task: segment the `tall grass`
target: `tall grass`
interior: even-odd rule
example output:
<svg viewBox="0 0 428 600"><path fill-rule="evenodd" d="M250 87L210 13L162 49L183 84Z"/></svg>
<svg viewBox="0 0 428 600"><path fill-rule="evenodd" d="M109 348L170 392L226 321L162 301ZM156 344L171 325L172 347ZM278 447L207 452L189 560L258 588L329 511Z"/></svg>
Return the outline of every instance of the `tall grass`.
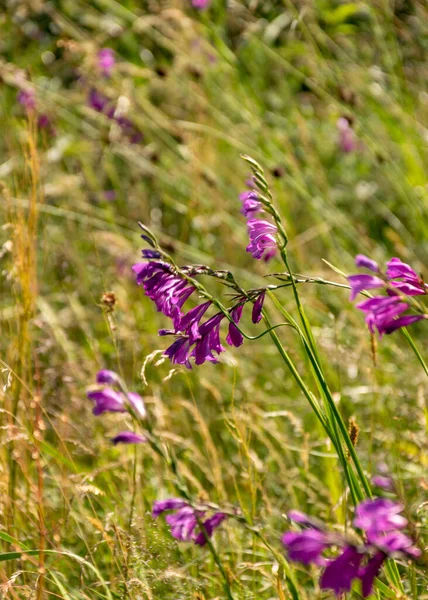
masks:
<svg viewBox="0 0 428 600"><path fill-rule="evenodd" d="M325 598L318 586L319 572L286 563L278 537L288 526L284 514L298 507L342 530L348 525L353 491L356 500L372 488L365 488L380 461L388 463L422 544L426 533L426 373L400 332L376 342L368 334L361 315L348 303L348 290L315 284L296 286L302 312L288 286L276 292L268 314L274 324L293 314L300 331L284 328L262 338L225 353L221 363L183 372L160 356L166 345L156 332L167 324L135 284L129 268L141 251L137 220L148 225L178 264L199 263L233 271L245 289L279 283L245 251L247 236L238 198L250 169L238 156L247 152L262 165L288 236L289 268L295 274L346 283L328 264L352 273L354 254L364 251L381 261L396 254L423 273L427 260L426 128L427 124L426 78L427 10L423 3L250 2L214 3L208 12L196 13L186 2L78 1L71 3L8 3L1 19L2 130L0 172L2 179L1 277L2 295L0 302L2 401L0 574L3 596L13 598L224 598L224 583L210 551L175 542L162 522L151 519L152 501L174 494L174 477L148 447L114 449L108 441L119 425L115 414L98 422L84 394L98 368L111 367L144 396L157 435L172 449L179 471L194 500L240 509L250 528L227 521L212 541L234 594L239 599ZM87 92L94 86L129 110L127 115L143 131L144 141L132 146L105 117L87 106ZM383 577L377 597L427 598L424 563L409 567L398 561L405 592ZM15 99L24 68L37 97L38 111L49 115L57 133L41 130ZM351 118L359 149L347 154L340 150L336 122L341 115ZM111 79L101 78L96 69L96 53L103 45L115 48L118 62ZM322 398L332 434L329 438L306 400ZM409 332L423 359L426 351L423 323ZM347 428L352 417L361 431L356 448L349 444ZM303 385L289 372L289 363L305 378ZM271 263L273 273L286 271L279 260Z"/></svg>

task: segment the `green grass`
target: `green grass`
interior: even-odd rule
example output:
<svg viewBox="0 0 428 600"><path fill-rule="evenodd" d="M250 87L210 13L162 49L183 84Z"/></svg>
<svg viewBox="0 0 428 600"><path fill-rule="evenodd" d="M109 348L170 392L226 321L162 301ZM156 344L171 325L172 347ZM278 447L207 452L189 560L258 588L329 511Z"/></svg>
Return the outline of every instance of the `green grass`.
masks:
<svg viewBox="0 0 428 600"><path fill-rule="evenodd" d="M265 274L285 271L279 260L260 264L245 252L247 233L238 198L250 170L239 154L248 153L262 164L289 237L291 267L293 272L345 283L324 260L346 273L354 272L353 255L366 252L381 262L397 255L426 275L428 252L427 132L428 122L428 11L423 2L235 2L227 10L216 0L208 12L196 13L186 2L72 1L9 3L0 18L1 125L0 172L2 191L0 336L1 352L1 528L0 583L7 598L224 599L222 579L209 550L175 542L162 520L150 517L153 500L176 495L173 476L148 446L112 448L109 439L121 424L122 416L93 417L85 392L101 366L119 371L130 388L143 393L157 433L174 452L182 477L195 499L238 508L258 528L276 555L246 528L230 520L215 534L214 543L230 581L235 600L289 599L279 536L289 527L284 514L296 507L343 529L350 519L352 505L336 454L268 336L223 353L220 363L182 371L153 353L167 347L156 331L169 325L135 283L129 267L140 258L139 220L148 225L180 265L198 263L232 271L243 288L266 285ZM377 342L376 361L362 315L349 303L347 290L307 283L299 291L317 343L326 378L345 423L353 416L361 429L356 452L369 479L381 461L389 465L422 543L426 534L427 396L426 374L400 331ZM104 117L86 106L87 92L92 85L130 109L128 115L144 133L144 142L130 146ZM424 562L408 568L403 560L397 562L406 594L400 596L383 575L378 598L428 599ZM37 93L39 111L51 116L57 135L36 131L15 99L22 68ZM319 395L306 354L294 330L279 329L279 338L314 394ZM301 599L330 598L318 590L319 570L292 565ZM351 116L361 149L345 155L338 148L337 118ZM110 81L99 77L95 52L106 44L116 49L118 64ZM291 291L287 287L276 295L282 308L298 317ZM409 330L423 358L427 348L423 322ZM111 313L101 301L110 290L117 300ZM267 307L273 323L285 320L272 302ZM244 330L259 333L246 316ZM116 191L113 202L103 198L106 190ZM205 279L210 291L225 292ZM37 549L38 555L9 555ZM347 597L361 598L357 589Z"/></svg>

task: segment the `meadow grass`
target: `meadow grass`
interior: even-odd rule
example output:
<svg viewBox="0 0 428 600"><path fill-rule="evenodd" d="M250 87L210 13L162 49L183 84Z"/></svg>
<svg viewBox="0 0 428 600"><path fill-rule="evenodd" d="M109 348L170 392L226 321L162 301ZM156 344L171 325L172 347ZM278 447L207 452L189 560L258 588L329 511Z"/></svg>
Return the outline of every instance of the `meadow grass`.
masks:
<svg viewBox="0 0 428 600"><path fill-rule="evenodd" d="M347 284L339 272L355 273L354 254L367 253L382 263L397 255L423 274L427 263L428 195L426 177L428 109L428 10L423 2L288 2L213 2L209 10L197 13L188 2L85 1L7 2L0 23L2 220L0 233L1 281L1 522L0 587L3 598L224 599L224 582L210 550L174 541L164 521L150 516L154 500L177 495L177 477L147 445L113 447L110 442L123 416L94 417L85 393L100 368L111 368L144 397L157 436L172 450L181 479L195 500L241 511L247 526L229 519L212 539L235 600L331 598L319 588L319 569L288 563L279 537L290 526L285 513L295 507L330 523L339 532L349 527L352 499L338 455L268 335L227 351L217 365L205 364L188 371L172 365L161 353L168 345L156 333L170 324L136 284L130 266L139 260L141 244L138 220L147 225L179 265L195 263L232 271L244 289L280 283L267 273L285 273L278 257L267 265L246 254L247 232L238 197L251 170L240 154L250 154L262 167L286 229L292 273ZM360 429L356 451L368 482L382 461L388 465L421 546L426 535L427 395L426 373L402 331L378 341L369 335L362 315L349 301L348 289L310 283L298 285L300 298L311 325L316 352L334 404L347 427L351 419ZM403 587L401 591L389 573L382 575L375 598L428 599L425 561L409 564L401 558L396 565ZM284 327L275 333L315 399L326 398L308 351L296 331ZM109 118L87 106L88 92L93 86L115 101L145 137L134 145ZM23 80L36 92L38 111L48 115L56 132L40 128L15 98ZM265 302L271 323L282 323L285 312L299 318L291 288L285 287ZM342 116L352 121L357 147L347 154L340 149L337 121ZM105 46L115 48L117 63L109 80L98 73L96 51ZM422 357L427 354L423 322L408 329ZM211 292L225 299L223 286L203 277ZM261 331L244 318L244 329L254 335ZM361 598L358 587L346 597Z"/></svg>

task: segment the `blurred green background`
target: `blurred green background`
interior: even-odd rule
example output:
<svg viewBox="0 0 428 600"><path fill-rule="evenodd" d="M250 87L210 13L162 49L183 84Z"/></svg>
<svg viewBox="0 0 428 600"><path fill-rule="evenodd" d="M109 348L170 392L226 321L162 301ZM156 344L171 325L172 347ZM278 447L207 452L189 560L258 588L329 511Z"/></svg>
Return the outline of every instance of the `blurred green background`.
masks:
<svg viewBox="0 0 428 600"><path fill-rule="evenodd" d="M40 547L54 552L0 563L0 585L5 598L222 599L221 582L209 552L173 541L163 523L150 518L152 501L175 494L170 475L147 448L112 448L109 439L122 420L115 415L95 420L85 393L99 367L121 371L130 388L143 393L159 434L172 446L194 498L236 505L264 528L272 544L280 551L279 535L288 527L283 514L296 507L343 527L348 503L336 457L272 345L264 338L223 354L219 365L206 364L189 372L173 368L160 355L166 344L156 331L169 325L135 283L130 266L140 258L139 220L150 227L179 264L199 263L233 271L243 288L276 282L266 274L284 271L278 260L261 264L246 253L247 233L239 199L250 170L239 154L248 153L262 164L287 229L294 272L345 282L324 260L346 273L353 273L355 253L365 253L382 263L396 255L427 276L428 232L428 7L423 0L352 2L325 0L224 2L215 0L202 12L189 2L114 0L6 0L0 15L0 143L1 227L0 231L1 419L0 503L2 552ZM307 284L301 291L339 408L346 421L353 416L361 429L357 449L369 477L384 460L393 472L409 510L417 513L419 534L426 532L427 444L426 377L401 332L377 342L370 339L361 314L349 303L347 290ZM215 540L239 599L253 600L290 597L271 554L238 525L229 521ZM128 131L89 104L90 92L97 89L142 138L134 143ZM408 598L428 598L426 575L421 567L402 567ZM303 598L329 598L317 588L317 572L295 567ZM285 329L280 338L303 373L311 374L296 336ZM116 63L109 78L101 74L96 53L107 46L115 51ZM427 348L423 322L410 331L423 355ZM17 99L22 88L34 95L36 106L29 112ZM277 296L288 311L294 304L287 288ZM282 319L271 306L272 319Z"/></svg>

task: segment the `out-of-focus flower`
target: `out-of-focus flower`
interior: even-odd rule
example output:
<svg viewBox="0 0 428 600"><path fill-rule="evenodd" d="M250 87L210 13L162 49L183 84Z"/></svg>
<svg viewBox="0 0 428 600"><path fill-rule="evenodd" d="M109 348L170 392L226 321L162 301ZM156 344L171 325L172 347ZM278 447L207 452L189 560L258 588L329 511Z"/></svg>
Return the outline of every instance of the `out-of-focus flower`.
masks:
<svg viewBox="0 0 428 600"><path fill-rule="evenodd" d="M153 506L152 512L152 516L156 518L165 511L176 511L172 514L167 515L166 520L171 529L171 534L176 540L183 541L192 542L197 545L204 546L207 542L207 537L211 537L213 533L227 517L226 513L216 512L211 516L206 519L207 510L195 510L184 500L176 498L172 498L161 501L156 501Z"/></svg>
<svg viewBox="0 0 428 600"><path fill-rule="evenodd" d="M191 5L192 3L193 8L200 10L204 10L209 7L210 3L211 5L211 0L191 0Z"/></svg>
<svg viewBox="0 0 428 600"><path fill-rule="evenodd" d="M397 503L383 498L375 498L360 503L356 509L354 526L364 531L368 542L358 545L349 542L344 536L326 531L324 527L302 513L295 511L290 512L288 517L307 529L300 532L288 532L282 536L282 541L287 550L290 559L305 564L313 564L326 567L319 582L322 589L331 589L339 597L345 592L350 591L354 580L359 579L362 584L362 595L365 599L371 594L374 580L388 557L401 556L408 558L417 558L421 553L413 544L412 540L400 531L408 522L401 514L403 507ZM339 547L339 553L335 558L327 559L323 557L323 551L334 546Z"/></svg>
<svg viewBox="0 0 428 600"><path fill-rule="evenodd" d="M31 89L20 89L17 95L17 99L18 103L22 105L27 111L35 110L36 106L36 99L35 92Z"/></svg>
<svg viewBox="0 0 428 600"><path fill-rule="evenodd" d="M87 392L87 398L94 402L93 414L98 416L106 412L124 413L129 412L144 420L146 416L146 410L143 398L138 393L132 392L128 392L124 387L124 383L118 374L114 371L103 369L98 372L96 378L96 383L105 386L95 390L91 390ZM114 444L121 443L141 443L147 440L142 436L128 431L124 431L115 436L112 440Z"/></svg>
<svg viewBox="0 0 428 600"><path fill-rule="evenodd" d="M368 268L366 269L373 271L371 272L379 273L380 270L377 262L364 255L360 254L355 257L355 263L357 267L362 268Z"/></svg>
<svg viewBox="0 0 428 600"><path fill-rule="evenodd" d="M116 435L112 440L113 444L117 445L118 443L133 444L145 443L147 440L144 436L128 431L123 431Z"/></svg>
<svg viewBox="0 0 428 600"><path fill-rule="evenodd" d="M379 335L388 334L414 323L428 318L425 314L403 314L412 307L410 297L428 294L428 286L420 276L408 265L397 258L391 259L387 264L386 272L382 273L377 263L365 255L357 255L355 262L358 267L366 268L377 274L358 274L347 277L351 287L350 300L354 300L360 292L373 289L383 289L386 295L376 296L355 305L366 314L366 322L371 332L378 331Z"/></svg>
<svg viewBox="0 0 428 600"><path fill-rule="evenodd" d="M309 529L302 532L286 532L282 538L282 542L287 549L290 560L296 561L305 564L309 564L313 563L322 566L325 564L325 559L321 556L324 551L330 544L328 537L324 532L314 529Z"/></svg>
<svg viewBox="0 0 428 600"><path fill-rule="evenodd" d="M391 478L386 476L381 475L377 475L372 478L372 482L374 486L378 487L385 490L386 491L393 491L394 489L394 484Z"/></svg>
<svg viewBox="0 0 428 600"><path fill-rule="evenodd" d="M359 576L359 569L363 556L354 546L346 546L341 554L333 560L329 561L320 581L320 585L322 589L331 589L339 596L345 592L350 591L353 580Z"/></svg>
<svg viewBox="0 0 428 600"><path fill-rule="evenodd" d="M91 88L89 92L87 102L88 106L97 112L101 113L116 123L120 127L122 134L128 138L131 143L139 143L143 138L143 134L139 131L131 120L124 116L115 116L116 109L109 98L95 88Z"/></svg>
<svg viewBox="0 0 428 600"><path fill-rule="evenodd" d="M339 133L339 137L338 141L341 151L345 153L350 153L358 149L358 141L355 133L349 120L345 117L340 117L337 122L337 129Z"/></svg>
<svg viewBox="0 0 428 600"><path fill-rule="evenodd" d="M248 232L250 239L250 244L247 246L246 251L251 253L253 257L259 260L263 258L267 262L275 253L277 249L276 234L277 236L277 227L273 224L265 220L252 218L247 221Z"/></svg>
<svg viewBox="0 0 428 600"><path fill-rule="evenodd" d="M106 77L110 77L116 62L115 57L115 53L113 49L109 48L103 48L99 50L97 55L98 61L98 66L102 74Z"/></svg>
<svg viewBox="0 0 428 600"><path fill-rule="evenodd" d="M377 498L373 500L371 499L361 502L356 508L355 513L354 526L365 531L369 541L374 537L381 532L386 532L398 529L401 529L407 525L407 519L400 514L403 510L403 506L387 498Z"/></svg>
<svg viewBox="0 0 428 600"><path fill-rule="evenodd" d="M252 190L253 191L246 191L240 194L240 199L243 205L241 212L246 218L255 216L254 215L262 209L262 205L259 199L257 192Z"/></svg>

